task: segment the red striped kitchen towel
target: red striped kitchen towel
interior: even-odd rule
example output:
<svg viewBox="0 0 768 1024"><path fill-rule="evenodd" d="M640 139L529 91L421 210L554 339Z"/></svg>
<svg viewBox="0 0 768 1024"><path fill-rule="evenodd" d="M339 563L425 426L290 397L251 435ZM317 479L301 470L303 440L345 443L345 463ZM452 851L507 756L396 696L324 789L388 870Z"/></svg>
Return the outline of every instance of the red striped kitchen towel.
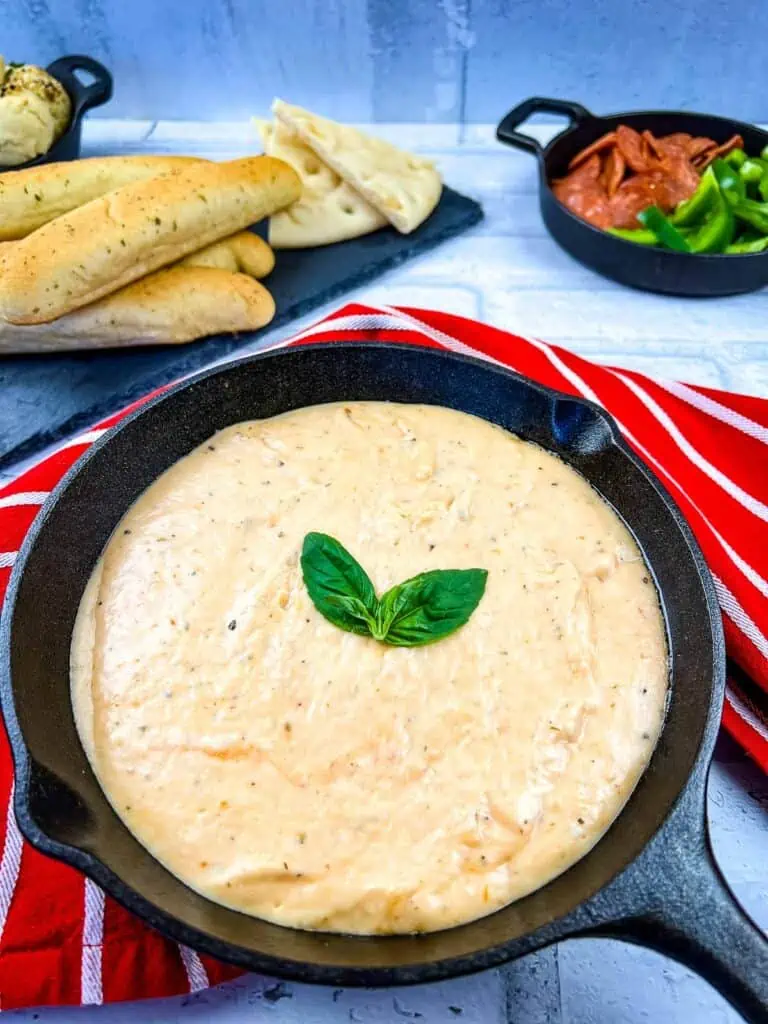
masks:
<svg viewBox="0 0 768 1024"><path fill-rule="evenodd" d="M667 381L654 381L638 373L595 365L562 349L440 312L353 304L280 345L339 340L388 340L448 349L495 360L556 389L590 398L612 412L629 443L660 477L688 517L712 569L723 614L729 654L738 669L739 683L732 678L724 711L724 727L768 771L768 729L765 715L768 669L768 401ZM36 1004L95 1003L195 991L239 972L160 937L104 896L98 887L71 869L44 858L22 841L11 810L12 770L5 735L0 735L0 1006L4 1009ZM5 589L15 553L47 493L94 439L124 416L126 409L61 447L0 493L0 597Z"/></svg>

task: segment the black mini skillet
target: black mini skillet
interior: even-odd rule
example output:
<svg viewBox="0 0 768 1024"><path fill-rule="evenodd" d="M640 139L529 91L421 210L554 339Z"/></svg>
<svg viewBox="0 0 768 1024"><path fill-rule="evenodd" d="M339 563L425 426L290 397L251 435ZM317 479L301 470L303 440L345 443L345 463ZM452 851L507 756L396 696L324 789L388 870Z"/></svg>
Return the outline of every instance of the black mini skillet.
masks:
<svg viewBox="0 0 768 1024"><path fill-rule="evenodd" d="M253 357L203 373L144 406L93 446L51 495L22 548L10 585L2 621L0 694L16 766L16 812L23 834L39 849L80 869L127 907L168 936L246 968L299 981L344 985L380 985L425 982L494 966L561 939L577 936L613 936L651 946L694 967L756 1024L768 1022L768 943L734 902L713 862L705 822L705 785L724 694L724 647L720 616L710 576L688 526L660 484L625 446L612 420L591 403L552 392L497 366L441 352L405 346L339 343L298 348ZM76 732L69 698L68 661L73 623L83 590L98 556L127 508L159 474L216 431L236 422L339 399L433 403L479 415L557 453L584 475L621 515L641 546L661 598L671 656L669 707L662 735L642 780L613 826L585 858L542 889L476 923L420 936L364 937L300 932L254 919L210 902L173 877L137 842L111 809L90 768Z"/></svg>
<svg viewBox="0 0 768 1024"><path fill-rule="evenodd" d="M71 103L71 115L68 127L46 152L35 158L12 168L5 168L0 165L0 170L21 170L53 162L74 160L80 157L82 124L83 117L90 109L104 104L112 97L113 81L111 73L99 62L87 56L73 55L60 58L46 68L47 72L59 81L68 93ZM77 72L85 72L93 77L93 81L86 85L78 79Z"/></svg>
<svg viewBox="0 0 768 1024"><path fill-rule="evenodd" d="M596 271L623 284L650 291L694 297L713 297L753 291L768 285L768 252L742 255L692 254L638 245L624 240L592 226L575 215L556 198L550 186L551 181L565 175L570 160L591 143L623 123L639 131L648 129L658 136L678 132L707 137L722 144L736 134L742 135L747 153L758 156L768 143L768 133L750 124L705 114L669 111L638 111L598 116L577 103L556 99L534 97L522 102L504 117L497 127L497 136L500 141L533 154L537 157L539 176L539 202L543 220L552 237L571 255ZM535 138L520 131L518 126L538 112L568 117L570 124L543 148Z"/></svg>

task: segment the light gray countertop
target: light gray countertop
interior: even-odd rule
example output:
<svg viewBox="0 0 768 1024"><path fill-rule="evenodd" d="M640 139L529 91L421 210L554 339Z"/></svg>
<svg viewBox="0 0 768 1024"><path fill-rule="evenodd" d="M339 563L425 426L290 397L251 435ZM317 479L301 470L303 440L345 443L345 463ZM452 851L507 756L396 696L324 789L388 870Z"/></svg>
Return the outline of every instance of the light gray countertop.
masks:
<svg viewBox="0 0 768 1024"><path fill-rule="evenodd" d="M389 274L349 298L439 308L559 343L588 357L664 376L768 396L768 292L708 302L633 293L592 274L561 252L544 232L535 199L536 180L534 160L495 144L491 127L378 125L378 133L435 156L448 183L482 201L487 219L474 231ZM503 969L445 983L400 990L335 990L289 984L252 976L191 997L118 1006L9 1012L8 1021L48 1024L110 1024L211 1021L222 1024L267 1020L280 1024L330 1024L337 1021L388 1024L413 1020L428 1024L647 1024L650 1020L672 1024L733 1024L740 1019L704 981L657 954L609 940L574 940L526 958ZM726 738L721 738L710 777L709 812L715 854L729 883L752 917L768 929L768 779ZM161 123L94 120L86 124L85 149L88 154L123 152L183 152L225 158L257 150L248 124L173 122ZM268 331L254 347L274 338Z"/></svg>

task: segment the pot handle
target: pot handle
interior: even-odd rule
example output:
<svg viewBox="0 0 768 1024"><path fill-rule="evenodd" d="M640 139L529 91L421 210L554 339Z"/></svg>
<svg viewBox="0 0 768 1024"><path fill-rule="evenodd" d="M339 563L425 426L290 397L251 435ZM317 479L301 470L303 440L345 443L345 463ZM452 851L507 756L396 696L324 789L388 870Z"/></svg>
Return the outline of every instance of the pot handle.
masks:
<svg viewBox="0 0 768 1024"><path fill-rule="evenodd" d="M528 151L539 157L543 149L537 140L516 130L518 126L534 114L542 112L563 115L569 118L569 128L593 117L592 113L580 104L570 101L539 97L531 97L512 109L502 120L497 127L496 136L499 141Z"/></svg>
<svg viewBox="0 0 768 1024"><path fill-rule="evenodd" d="M45 69L63 85L71 97L73 106L73 120L89 109L104 104L113 96L113 79L111 73L98 61L85 55L72 55L59 58ZM78 79L75 73L78 69L93 75L94 81L86 86Z"/></svg>
<svg viewBox="0 0 768 1024"><path fill-rule="evenodd" d="M685 871L676 871L673 865L656 860L655 884L660 888L659 904L648 909L642 916L621 922L612 933L616 937L635 942L667 955L689 967L713 985L743 1016L749 1024L768 1024L768 939L739 906L715 862L707 833L704 855L694 856L679 850L675 851L685 862Z"/></svg>

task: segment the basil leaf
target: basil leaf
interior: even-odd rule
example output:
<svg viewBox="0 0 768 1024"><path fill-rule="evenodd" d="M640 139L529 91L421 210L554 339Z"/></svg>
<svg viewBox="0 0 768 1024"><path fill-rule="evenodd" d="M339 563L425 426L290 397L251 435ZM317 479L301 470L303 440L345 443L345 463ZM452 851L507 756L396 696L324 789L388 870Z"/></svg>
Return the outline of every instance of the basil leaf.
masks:
<svg viewBox="0 0 768 1024"><path fill-rule="evenodd" d="M479 603L485 591L488 573L482 569L436 570L421 574L391 588L380 599L373 636L391 645L409 647L425 645L438 641L465 625Z"/></svg>
<svg viewBox="0 0 768 1024"><path fill-rule="evenodd" d="M371 635L376 622L378 602L372 582L361 566L338 541L328 535L313 532L305 536L301 556L301 565L304 581L310 597L318 611L331 623L347 631L362 635Z"/></svg>
<svg viewBox="0 0 768 1024"><path fill-rule="evenodd" d="M488 573L483 569L455 570L436 570L421 574L393 587L378 600L371 579L349 552L334 537L314 532L305 536L301 558L302 574L310 597L318 611L331 623L344 630L373 638L394 646L413 647L432 643L453 633L467 622L484 594Z"/></svg>

